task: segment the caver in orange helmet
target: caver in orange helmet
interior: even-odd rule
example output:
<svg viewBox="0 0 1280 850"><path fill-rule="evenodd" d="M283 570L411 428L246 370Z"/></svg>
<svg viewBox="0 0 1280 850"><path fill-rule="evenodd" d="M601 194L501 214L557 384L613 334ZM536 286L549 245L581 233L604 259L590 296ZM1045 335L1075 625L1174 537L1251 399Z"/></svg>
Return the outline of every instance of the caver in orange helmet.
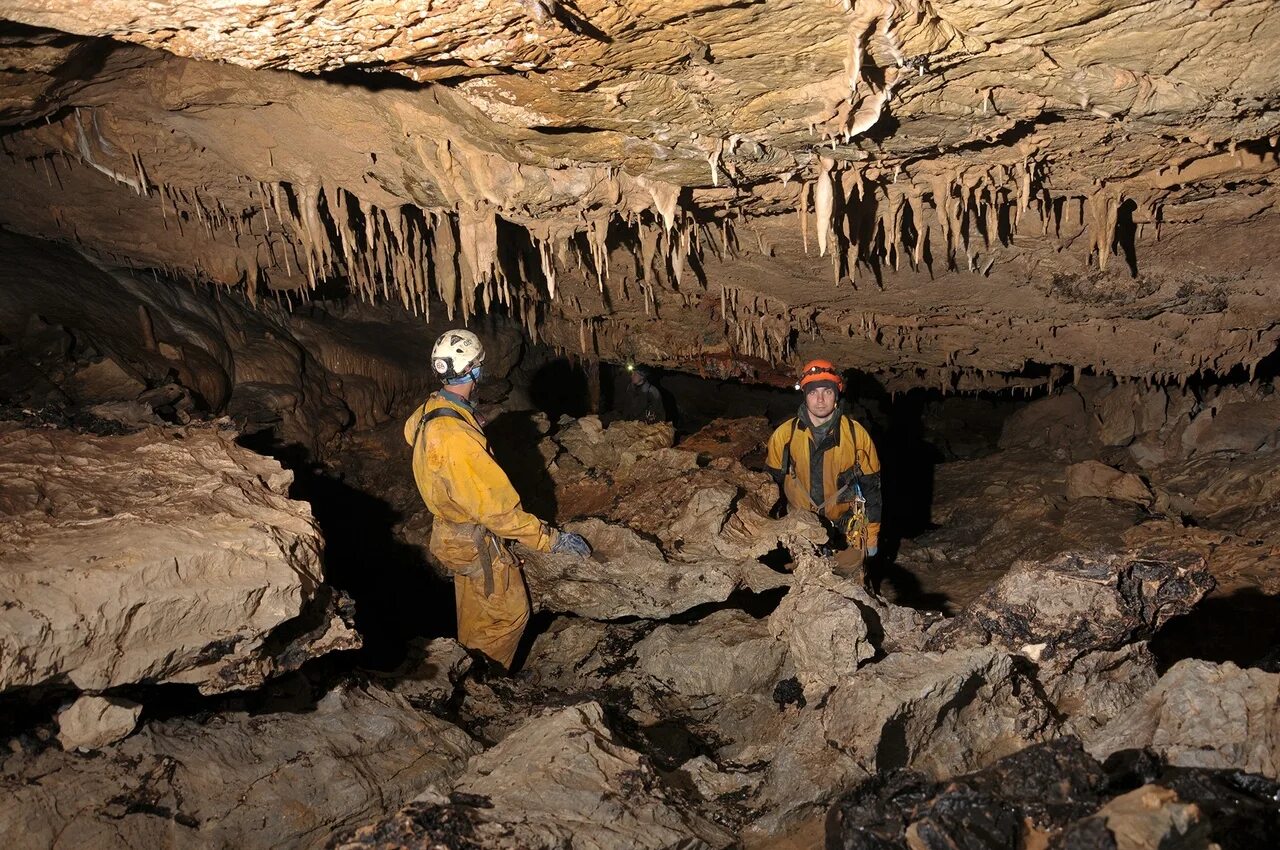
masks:
<svg viewBox="0 0 1280 850"><path fill-rule="evenodd" d="M843 392L844 387L842 378L833 363L824 359L815 359L806 363L801 372L800 379L795 389L805 390L814 383L825 382L833 384L838 392Z"/></svg>

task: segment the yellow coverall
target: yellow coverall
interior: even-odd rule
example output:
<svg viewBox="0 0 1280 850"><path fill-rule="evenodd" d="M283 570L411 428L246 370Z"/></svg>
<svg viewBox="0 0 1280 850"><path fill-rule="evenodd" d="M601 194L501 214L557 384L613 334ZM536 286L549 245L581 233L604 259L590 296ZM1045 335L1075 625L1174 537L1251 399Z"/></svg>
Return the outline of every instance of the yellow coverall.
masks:
<svg viewBox="0 0 1280 850"><path fill-rule="evenodd" d="M407 419L404 429L405 440L413 447L412 467L419 492L434 518L428 550L453 573L459 642L482 653L509 669L530 613L527 593L519 563L501 541L514 539L537 551L549 551L553 542L553 530L522 508L520 498L496 461L470 406L436 392ZM492 593L488 595L478 541L487 546L492 562ZM449 408L462 417L436 416L418 431L423 415L440 408Z"/></svg>
<svg viewBox="0 0 1280 850"><path fill-rule="evenodd" d="M812 429L804 415L788 420L773 432L768 444L766 465L781 487L789 505L816 512L825 504L822 513L831 521L841 520L853 507L853 502L839 501L838 495L853 479L856 466L858 482L866 501L867 523L866 548L877 547L883 504L880 483L880 462L874 444L864 426L849 417L838 412L839 421L832 424L821 446L815 446ZM821 471L820 491L815 488L811 472L815 455L820 455ZM863 541L849 540L851 546L861 545Z"/></svg>

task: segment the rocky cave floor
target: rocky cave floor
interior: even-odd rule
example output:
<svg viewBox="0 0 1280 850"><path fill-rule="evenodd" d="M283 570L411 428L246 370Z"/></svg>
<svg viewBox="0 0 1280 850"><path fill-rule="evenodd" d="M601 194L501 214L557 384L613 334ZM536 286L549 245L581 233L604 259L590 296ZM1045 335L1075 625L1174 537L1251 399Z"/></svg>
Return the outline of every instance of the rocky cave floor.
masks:
<svg viewBox="0 0 1280 850"><path fill-rule="evenodd" d="M588 537L596 551L589 560L521 552L536 609L516 676L501 675L452 641L452 590L432 569L423 545L430 526L407 469L398 418L347 432L322 463L224 420L187 422L180 393L134 388L105 359L54 377L98 404L7 404L0 412L0 543L6 556L0 651L6 746L0 755L0 833L9 847L582 847L1077 848L1266 847L1280 842L1280 507L1280 396L1266 367L1252 382L1171 388L1087 378L1031 402L918 395L857 408L874 429L886 460L889 513L885 551L866 588L814 552L826 534L806 517L770 518L776 491L758 463L771 424L763 415L707 420L707 386L669 375L687 417L678 439L673 427L498 408L488 431L530 508ZM774 412L794 398L737 389L730 407Z"/></svg>

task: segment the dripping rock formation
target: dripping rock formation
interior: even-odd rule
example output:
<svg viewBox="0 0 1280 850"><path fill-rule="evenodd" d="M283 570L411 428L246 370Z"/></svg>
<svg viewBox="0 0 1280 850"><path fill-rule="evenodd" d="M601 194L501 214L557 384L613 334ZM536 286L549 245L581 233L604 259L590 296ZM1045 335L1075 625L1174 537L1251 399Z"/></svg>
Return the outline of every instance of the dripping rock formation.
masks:
<svg viewBox="0 0 1280 850"><path fill-rule="evenodd" d="M1001 11L967 0L772 0L768 3L497 0L447 4L335 2L103 3L0 2L4 71L1 224L6 230L71 246L102 264L149 270L249 297L296 302L339 287L355 296L453 320L499 311L548 344L589 357L626 358L782 383L785 364L818 353L881 376L888 387L954 390L1045 386L1061 369L1167 382L1255 367L1280 341L1280 312L1272 289L1280 83L1270 51L1280 34L1269 0L1156 4L1127 0L1029 1Z"/></svg>

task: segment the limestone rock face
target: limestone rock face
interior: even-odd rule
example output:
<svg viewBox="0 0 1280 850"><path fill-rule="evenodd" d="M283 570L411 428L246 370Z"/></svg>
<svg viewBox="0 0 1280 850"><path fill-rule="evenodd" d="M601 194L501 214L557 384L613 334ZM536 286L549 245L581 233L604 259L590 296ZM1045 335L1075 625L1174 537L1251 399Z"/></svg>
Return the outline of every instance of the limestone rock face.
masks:
<svg viewBox="0 0 1280 850"><path fill-rule="evenodd" d="M64 750L91 750L100 748L118 741L133 732L142 708L140 704L124 700L85 695L80 697L57 714L58 739Z"/></svg>
<svg viewBox="0 0 1280 850"><path fill-rule="evenodd" d="M252 290L305 291L342 277L364 296L468 318L504 304L547 341L592 358L690 364L726 377L765 376L782 386L787 363L822 354L904 384L947 388L1046 387L1051 377L1022 374L1027 361L1139 377L1254 367L1280 340L1280 317L1267 284L1276 218L1276 84L1268 51L1280 32L1266 0L1171 4L1026 0L1005 16L971 0L888 2L669 0L657 13L651 0L421 4L414 0L159 1L9 2L0 13L23 26L0 31L10 83L0 101L0 119L10 124L0 222L27 235L78 241L96 255ZM878 286L813 286L812 281L854 282L875 275ZM1122 423L1107 438L1127 439Z"/></svg>
<svg viewBox="0 0 1280 850"><path fill-rule="evenodd" d="M725 847L733 840L727 832L685 810L673 798L644 758L617 742L604 724L602 708L594 702L547 712L526 722L493 748L473 758L453 790L485 804L478 814L482 820L505 824L520 845L531 847L575 846L591 850L612 850L616 848Z"/></svg>
<svg viewBox="0 0 1280 850"><path fill-rule="evenodd" d="M28 430L0 424L0 688L8 689L58 681L89 691L138 682L185 682L210 693L256 686L273 673L300 663L312 654L307 645L329 649L359 646L359 637L325 607L329 592L321 589L320 536L307 505L286 496L292 476L275 462L234 445L233 435L210 428L164 431L157 429L126 436L101 438L59 430ZM269 648L272 630L306 613L303 645Z"/></svg>
<svg viewBox="0 0 1280 850"><path fill-rule="evenodd" d="M1142 699L1087 741L1091 753L1100 758L1129 747L1150 747L1175 765L1193 767L1234 768L1275 778L1280 777L1280 675L1253 669L1241 669L1229 662L1220 664L1190 659L1176 663Z"/></svg>
<svg viewBox="0 0 1280 850"><path fill-rule="evenodd" d="M333 830L352 827L402 804L426 785L449 782L478 748L464 732L444 721L415 711L404 698L375 688L339 687L303 711L294 706L268 713L226 712L206 722L187 718L154 722L94 759L49 749L35 754L11 753L0 759L0 779L7 791L0 801L0 840L13 847L55 846L59 841L109 850L160 846L313 848L324 846ZM40 775L39 782L21 782L18 777Z"/></svg>

